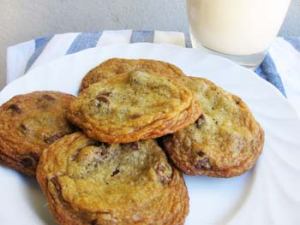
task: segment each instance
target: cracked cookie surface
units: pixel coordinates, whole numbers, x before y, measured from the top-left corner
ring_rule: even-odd
[[[177,67],[169,63],[164,62],[155,60],[143,59],[130,59],[116,58],[112,58],[100,64],[87,73],[87,75],[83,78],[80,89],[81,91],[86,88],[90,85],[98,82],[106,78],[136,70],[148,72],[152,73],[153,72],[162,76],[179,77],[184,76],[183,72]]]
[[[202,110],[203,114],[197,119],[195,123],[175,133],[163,138],[163,144],[164,148],[176,166],[185,173],[191,175],[204,175],[220,177],[228,177],[240,175],[250,169],[254,165],[262,150],[264,141],[264,134],[263,130],[257,122],[246,105],[240,98],[225,91],[208,80],[201,78],[191,78],[190,87],[196,94]]]
[[[188,212],[188,193],[182,176],[177,169],[171,167],[164,153],[154,140],[149,140],[125,144],[106,144],[92,140],[80,132],[65,136],[53,144],[43,152],[37,171],[37,179],[44,193],[47,197],[50,209],[60,225],[127,225],[131,224],[142,225],[182,225]]]
[[[193,93],[185,86],[184,82],[180,80],[142,71],[131,71],[131,72],[108,78],[100,82],[91,85],[81,93],[77,99],[70,104],[70,110],[67,117],[75,124],[84,130],[87,136],[97,140],[109,143],[125,143],[152,138],[160,137],[166,134],[174,132],[192,123],[198,118],[201,113],[200,107]]]
[[[39,157],[43,149],[66,134],[72,133],[74,129],[72,125],[66,120],[66,111],[71,101],[75,98],[70,95],[58,92],[46,91],[39,91],[23,95],[19,95],[14,97],[5,103],[0,108],[0,162],[25,174],[34,176]]]

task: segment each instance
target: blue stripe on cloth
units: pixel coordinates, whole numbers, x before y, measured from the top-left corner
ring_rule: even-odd
[[[275,65],[269,53],[268,53],[264,59],[261,65],[257,68],[255,72],[261,77],[269,82],[279,89],[281,93],[285,96],[286,96],[285,90],[281,79],[279,73],[278,73]]]
[[[133,31],[131,36],[130,43],[144,42],[148,42],[152,43],[154,39],[154,31]]]
[[[88,48],[91,48],[96,46],[98,41],[102,34],[102,32],[93,32],[89,33],[82,33],[78,35],[72,43],[68,50],[67,50],[66,54],[72,54]]]
[[[298,37],[284,37],[284,39],[290,43],[297,51],[300,51],[300,38]]]
[[[53,36],[52,34],[51,36],[43,37],[35,39],[35,50],[33,54],[28,61],[25,70],[25,72],[27,72],[33,64],[43,51]]]
[[[188,48],[192,48],[192,45],[190,35],[189,33],[185,33],[184,36],[185,34],[185,47]]]

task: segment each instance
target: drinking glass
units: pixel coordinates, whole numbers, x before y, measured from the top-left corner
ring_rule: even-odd
[[[193,47],[197,48],[201,48],[211,53],[223,56],[232,60],[241,65],[251,68],[257,67],[262,61],[269,46],[277,35],[287,13],[291,0],[187,0],[187,10],[189,21],[191,40]]]

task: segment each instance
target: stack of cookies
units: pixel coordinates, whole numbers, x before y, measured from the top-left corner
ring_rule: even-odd
[[[0,162],[25,174],[35,176],[47,198],[50,210],[60,225],[183,225],[189,209],[189,197],[182,173],[189,175],[204,175],[218,177],[230,177],[240,175],[253,167],[263,148],[264,133],[246,105],[240,98],[225,91],[206,79],[187,76],[176,66],[163,62],[151,60],[109,59],[93,69],[83,78],[78,97],[58,92],[40,91],[14,97],[0,107]]]

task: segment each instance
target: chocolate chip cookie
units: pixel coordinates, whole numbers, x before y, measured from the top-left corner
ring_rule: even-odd
[[[198,102],[200,103],[203,114],[198,118],[196,122],[182,130],[168,136],[163,139],[163,144],[164,148],[176,166],[185,173],[191,175],[205,175],[219,177],[227,177],[236,176],[241,174],[253,167],[263,148],[264,138],[264,132],[246,105],[240,98],[225,91],[208,80],[199,78],[191,78],[190,87],[197,95]]]
[[[169,133],[172,133],[194,122],[201,115],[201,110],[197,101],[193,93],[179,80],[156,74],[142,71],[133,71],[126,73],[108,78],[102,81],[91,85],[82,92],[76,100],[71,103],[68,118],[75,124],[81,128],[89,137],[103,142],[112,143],[125,143],[159,137]]]
[[[120,74],[129,72],[134,70],[153,72],[160,75],[165,76],[177,77],[184,76],[183,72],[179,68],[174,65],[164,62],[156,60],[142,59],[132,59],[112,58],[102,63],[88,72],[88,74],[83,78],[80,89],[81,91],[86,88],[91,84],[98,82],[108,77],[114,76]]]
[[[49,207],[57,221],[61,225],[127,225],[131,224],[142,225],[183,225],[189,206],[189,200],[187,190],[182,176],[178,171],[170,166],[164,153],[154,140],[150,140],[125,144],[106,144],[94,141],[78,131],[77,133],[66,136],[54,143],[43,152],[37,171],[37,178],[43,192],[47,198]]]
[[[72,133],[74,129],[72,125],[66,120],[66,111],[69,105],[74,98],[73,96],[64,93],[45,91],[39,91],[23,95],[19,95],[14,97],[0,107],[0,162],[25,174],[34,176],[37,164],[42,150],[49,145],[66,134]]]

